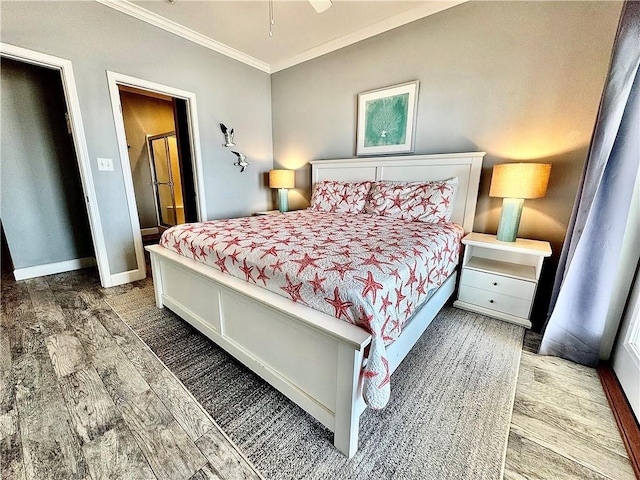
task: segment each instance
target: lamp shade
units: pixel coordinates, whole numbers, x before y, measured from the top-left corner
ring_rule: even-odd
[[[493,168],[489,197],[513,198],[530,199],[545,197],[546,193],[551,169],[551,164],[538,163],[510,163],[508,164],[497,164]]]
[[[274,169],[269,172],[269,184],[270,188],[278,188],[291,189],[295,187],[294,180],[294,171],[292,170]]]

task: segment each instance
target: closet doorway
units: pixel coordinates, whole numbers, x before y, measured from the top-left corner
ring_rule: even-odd
[[[166,221],[172,217],[176,223],[183,218],[176,212],[183,211],[185,222],[195,222],[207,218],[202,171],[196,97],[194,93],[118,73],[106,71],[125,187],[139,271],[147,272],[143,245],[157,242],[162,232],[171,222]],[[176,167],[165,167],[167,171],[176,172],[171,182],[176,189],[179,184],[182,204],[174,190],[175,203],[163,200],[157,193],[156,183],[171,183],[160,177],[151,161],[149,138],[175,133]],[[151,127],[147,122],[150,116],[158,124]],[[169,187],[159,186],[161,190]]]
[[[112,285],[83,128],[71,61],[0,42],[0,54],[2,65],[2,170],[3,184],[1,200],[3,235],[3,264],[10,265],[14,276],[18,280],[73,270],[97,264],[101,283],[105,287]]]

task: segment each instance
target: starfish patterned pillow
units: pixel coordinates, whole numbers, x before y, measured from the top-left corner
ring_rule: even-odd
[[[458,177],[446,180],[429,182],[375,182],[371,189],[365,208],[365,213],[404,219],[404,220],[417,221],[431,223],[449,222],[453,212],[453,205],[458,184]]]
[[[371,187],[372,182],[350,182],[328,181],[321,181],[316,184],[312,195],[310,209],[318,211],[322,211],[334,213],[362,213]]]

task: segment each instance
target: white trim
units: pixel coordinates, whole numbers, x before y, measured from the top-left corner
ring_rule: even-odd
[[[159,228],[157,227],[152,227],[150,228],[142,228],[140,229],[141,235],[147,235],[158,234],[159,232]]]
[[[96,0],[97,2],[131,16],[173,34],[248,65],[266,73],[271,73],[269,64],[244,53],[229,46],[165,18],[141,7],[125,0]]]
[[[356,31],[314,47],[283,61],[270,64],[249,55],[141,7],[126,0],[96,0],[97,2],[133,17],[209,49],[267,73],[271,74],[329,53],[390,30],[464,3],[470,0],[455,0],[430,2],[392,16]]]
[[[138,269],[123,272],[121,273],[111,275],[112,286],[116,286],[144,279],[146,276],[146,267],[144,270]]]
[[[629,356],[633,361],[637,369],[640,371],[640,296],[637,296],[633,311],[630,315],[629,328],[624,340],[623,345]],[[630,311],[631,304],[627,307]]]
[[[107,78],[116,132],[131,225],[133,234],[137,265],[137,269],[112,276],[113,285],[124,283],[121,278],[131,278],[130,282],[146,276],[146,268],[143,249],[142,236],[138,215],[124,124],[121,107],[118,85],[124,85],[159,93],[186,100],[187,104],[187,116],[191,138],[191,151],[195,186],[197,213],[198,220],[207,220],[205,193],[203,178],[198,120],[197,115],[196,97],[194,93],[107,70]]]
[[[83,258],[70,260],[34,266],[16,269],[14,271],[14,276],[17,281],[22,280],[76,270],[96,266],[96,259],[93,257],[85,257]]]
[[[142,271],[146,274],[146,269],[143,248],[142,238],[135,197],[132,174],[128,152],[125,130],[120,101],[118,88],[115,80],[111,76],[111,72],[107,71],[108,85],[113,114],[119,153],[128,208],[129,218],[132,230],[137,267],[136,271]],[[113,285],[117,285],[125,282],[118,283],[118,279],[129,272],[124,272],[112,275],[111,280]]]
[[[71,61],[4,43],[0,42],[0,52],[3,56],[24,62],[49,68],[54,68],[60,71],[66,101],[81,180],[96,259],[102,287],[111,287],[111,277],[107,253],[91,168],[91,163],[86,141],[74,75]]]

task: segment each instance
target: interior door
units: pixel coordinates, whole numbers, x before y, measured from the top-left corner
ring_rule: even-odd
[[[635,415],[637,420],[640,421],[640,283],[637,278],[626,309],[614,354],[613,368],[623,389]]]

